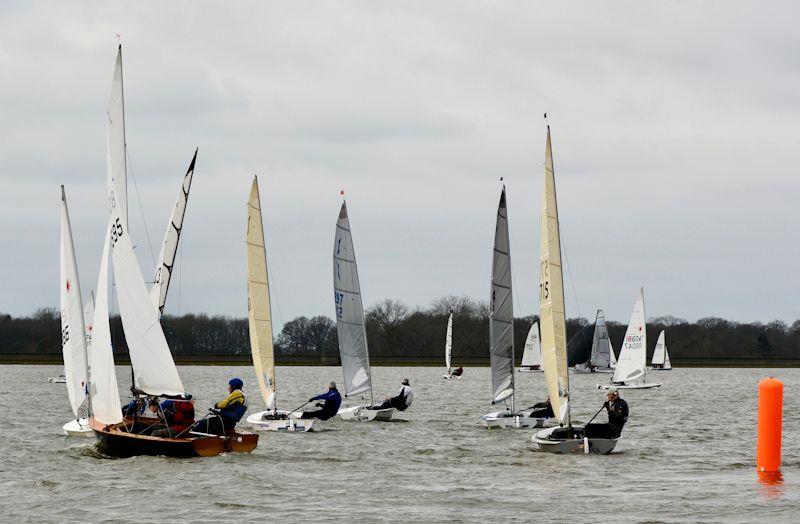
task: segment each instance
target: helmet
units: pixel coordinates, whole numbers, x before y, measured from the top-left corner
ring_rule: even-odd
[[[242,389],[243,385],[243,381],[239,378],[234,378],[229,381],[229,385],[234,389]]]

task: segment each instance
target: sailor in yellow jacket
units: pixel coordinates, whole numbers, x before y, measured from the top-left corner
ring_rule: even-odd
[[[228,389],[229,393],[227,398],[215,404],[211,415],[199,423],[196,427],[195,431],[217,434],[221,435],[235,428],[236,424],[242,417],[247,409],[246,402],[246,398],[242,391],[243,385],[243,381],[238,378],[234,378],[229,381]]]

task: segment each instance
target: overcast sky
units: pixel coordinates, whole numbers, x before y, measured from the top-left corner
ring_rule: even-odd
[[[575,292],[566,273],[567,315],[593,317],[596,308],[604,308],[608,319],[627,321],[639,287],[644,285],[647,317],[669,314],[693,320],[710,315],[741,321],[799,318],[797,223],[800,216],[800,38],[796,37],[800,8],[793,2],[571,2],[568,8],[556,2],[301,2],[141,2],[4,2],[0,26],[0,311],[20,315],[58,302],[59,184],[66,185],[84,295],[96,285],[105,221],[105,115],[119,32],[122,38],[126,102],[131,230],[145,276],[151,276],[164,228],[194,148],[200,147],[178,264],[166,311],[246,316],[245,206],[253,173],[260,177],[276,323],[280,324],[302,314],[333,316],[332,243],[342,188],[346,191],[365,304],[393,297],[423,307],[442,295],[465,294],[484,301],[488,296],[492,237],[502,175],[508,187],[515,312],[519,316],[538,312],[537,272],[545,129],[542,114],[548,112],[552,129],[561,226]]]

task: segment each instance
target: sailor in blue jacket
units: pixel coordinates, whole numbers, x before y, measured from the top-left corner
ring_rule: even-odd
[[[337,414],[342,401],[340,393],[339,393],[335,382],[330,382],[326,393],[310,398],[309,402],[317,400],[324,400],[324,404],[317,403],[316,406],[322,408],[316,411],[303,412],[300,418],[307,419],[317,418],[320,420],[328,420]]]
[[[227,398],[215,404],[210,416],[196,423],[194,431],[200,432],[223,435],[229,430],[233,430],[236,424],[242,417],[247,410],[246,399],[242,391],[243,385],[243,381],[238,378],[234,378],[229,381],[228,389],[229,393]]]

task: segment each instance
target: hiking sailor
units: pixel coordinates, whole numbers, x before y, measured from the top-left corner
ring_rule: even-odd
[[[316,418],[320,420],[328,420],[337,414],[342,400],[337,388],[336,383],[332,381],[329,384],[327,392],[310,398],[309,402],[317,400],[324,400],[324,404],[317,403],[315,407],[322,408],[316,411],[302,412],[301,419],[309,419]]]
[[[404,411],[409,407],[410,407],[413,401],[413,388],[410,387],[409,380],[407,378],[403,379],[401,387],[397,396],[393,397],[386,397],[386,400],[380,404],[371,407],[368,409],[378,410],[390,408],[394,408],[400,411]]]
[[[215,404],[209,415],[196,423],[193,429],[194,432],[207,433],[223,435],[229,430],[233,430],[236,424],[242,417],[247,409],[246,403],[246,399],[242,391],[243,381],[238,378],[234,378],[229,381],[228,389],[229,393],[227,398]]]
[[[621,398],[616,388],[612,387],[607,390],[607,400],[602,406],[607,410],[608,418],[608,423],[588,424],[585,428],[585,437],[616,438],[620,436],[623,428],[628,419],[629,409],[626,401]]]

